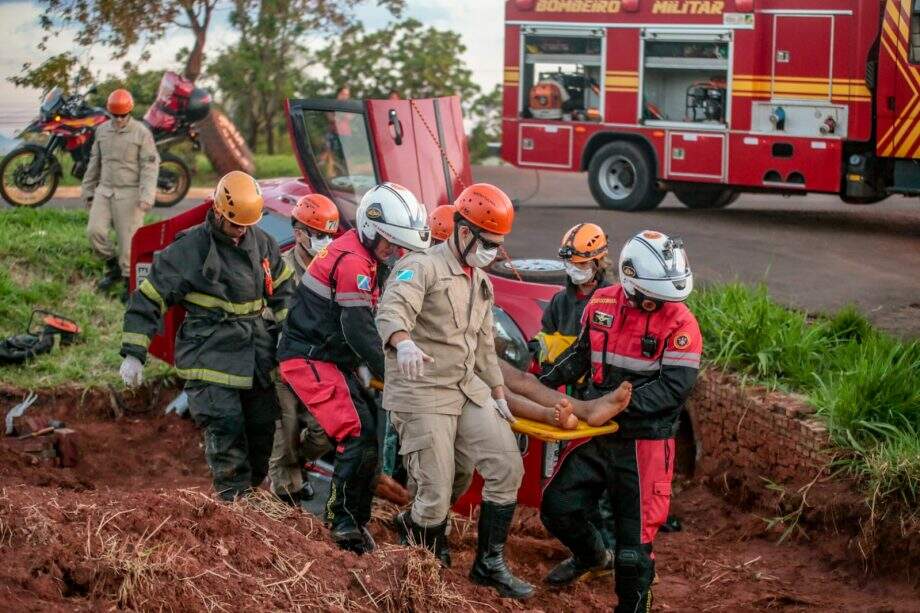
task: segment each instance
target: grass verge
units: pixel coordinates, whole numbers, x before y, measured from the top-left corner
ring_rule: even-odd
[[[118,354],[124,307],[115,295],[103,296],[96,291],[94,285],[102,273],[102,262],[92,254],[85,233],[87,215],[86,211],[65,211],[49,209],[25,210],[0,212],[0,257],[5,265],[0,268],[0,339],[24,332],[32,309],[43,308],[76,320],[83,330],[80,343],[35,358],[25,365],[0,367],[0,382],[23,388],[51,387],[63,384],[98,386],[120,382],[117,372],[121,359]],[[157,360],[151,360],[145,373],[149,377],[165,374],[169,369]]]
[[[897,495],[910,504],[916,502],[920,493],[920,342],[898,340],[875,329],[851,306],[831,315],[816,317],[786,308],[770,300],[766,288],[730,284],[703,289],[692,296],[690,304],[699,321],[705,341],[705,357],[709,363],[746,374],[761,383],[805,394],[825,419],[834,442],[850,452],[842,462],[850,470],[866,479],[875,498]]]

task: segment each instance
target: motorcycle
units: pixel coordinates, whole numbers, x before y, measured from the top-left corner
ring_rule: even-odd
[[[11,151],[0,163],[0,196],[13,206],[38,208],[54,196],[63,173],[58,154],[62,148],[72,156],[71,175],[82,180],[89,162],[96,128],[110,119],[105,109],[89,106],[84,99],[96,91],[94,86],[84,94],[65,95],[59,86],[45,94],[38,118],[17,136],[41,132],[50,136],[45,144],[27,143]],[[168,148],[189,138],[195,149],[200,149],[194,123],[206,117],[210,108],[210,94],[205,90],[184,86],[191,83],[172,73],[166,73],[159,92],[164,94],[164,84],[168,85],[165,97],[156,101],[143,119],[152,132],[161,158],[157,181],[155,207],[171,207],[183,199],[191,185],[191,172],[183,159],[168,152]]]

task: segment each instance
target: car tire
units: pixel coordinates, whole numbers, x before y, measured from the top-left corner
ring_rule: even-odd
[[[221,176],[234,170],[240,170],[254,176],[255,168],[253,154],[239,131],[227,115],[216,109],[212,109],[206,118],[195,124],[199,134],[199,140],[205,153],[217,174]]]
[[[487,272],[500,277],[518,280],[535,283],[555,285],[561,285],[565,283],[566,275],[563,263],[559,260],[535,258],[528,259],[503,259],[495,261],[487,267]]]
[[[589,187],[593,197],[600,207],[604,209],[630,212],[648,210],[658,205],[664,197],[664,193],[656,187],[652,161],[642,147],[634,143],[625,141],[615,141],[600,148],[591,159],[588,169],[589,173]]]
[[[724,208],[737,201],[740,196],[739,192],[723,187],[711,187],[698,185],[691,187],[674,188],[673,191],[677,199],[683,204],[689,208],[702,210],[709,209],[719,209]]]

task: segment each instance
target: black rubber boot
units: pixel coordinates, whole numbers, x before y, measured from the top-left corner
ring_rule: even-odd
[[[118,282],[122,280],[122,274],[117,257],[111,257],[105,261],[105,271],[103,276],[97,284],[96,286],[99,291],[106,291],[115,286]]]
[[[545,582],[554,587],[564,587],[579,581],[589,580],[597,577],[612,574],[614,565],[614,556],[608,551],[603,562],[595,565],[581,563],[572,556],[552,569],[545,578]]]
[[[650,611],[653,601],[651,586],[655,575],[655,568],[654,561],[650,558],[651,548],[647,545],[631,547],[622,547],[616,552],[615,567],[615,592],[618,598],[618,605],[614,608],[615,613],[633,613]]]
[[[516,578],[509,569],[504,558],[504,547],[517,503],[502,505],[483,500],[481,507],[478,529],[478,542],[476,558],[470,572],[470,579],[477,584],[496,588],[501,596],[523,600],[534,595],[534,588],[529,584]]]
[[[120,301],[125,305],[128,301],[130,292],[129,291],[129,278],[123,276],[122,281],[123,285],[119,297]]]
[[[366,553],[366,548],[365,535],[363,531],[352,524],[346,524],[332,529],[331,535],[333,540],[339,548],[360,555]]]
[[[445,533],[447,525],[447,521],[435,526],[429,527],[419,526],[413,522],[409,511],[402,511],[394,519],[394,523],[400,538],[400,543],[404,545],[417,545],[422,546],[430,550],[445,568],[450,568],[452,564],[451,556],[447,537]]]

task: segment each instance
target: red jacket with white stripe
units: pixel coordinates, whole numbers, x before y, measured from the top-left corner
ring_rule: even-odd
[[[333,241],[330,245],[315,256],[298,284],[284,326],[278,348],[278,360],[301,358],[330,362],[347,371],[365,363],[373,374],[382,379],[384,374],[384,358],[381,341],[375,325],[373,312],[379,296],[377,277],[378,267],[375,257],[362,245],[355,230],[351,229]]]
[[[586,399],[596,398],[612,391],[624,381],[633,383],[632,399],[627,409],[615,419],[620,426],[619,435],[629,438],[663,439],[675,436],[680,411],[697,378],[702,350],[702,337],[695,317],[684,303],[666,303],[659,309],[650,313],[632,306],[620,284],[597,290],[587,304],[582,319],[582,330],[576,342],[557,359],[541,376],[542,382],[553,387],[577,382],[586,373],[591,378],[585,394]]]

